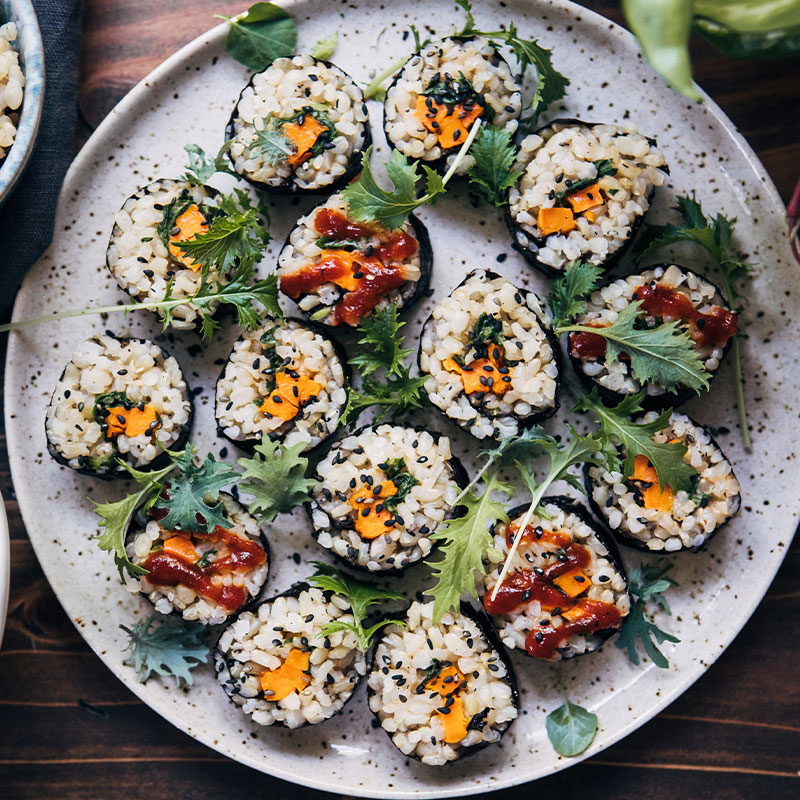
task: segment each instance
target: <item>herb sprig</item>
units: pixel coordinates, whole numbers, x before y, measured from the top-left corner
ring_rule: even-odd
[[[646,653],[657,667],[667,669],[670,663],[656,645],[665,642],[679,643],[680,639],[660,628],[646,616],[646,604],[651,601],[666,614],[671,615],[671,610],[663,594],[670,588],[679,584],[667,574],[672,568],[672,564],[641,564],[639,568],[632,570],[629,579],[629,589],[636,599],[623,623],[615,644],[617,648],[626,650],[629,660],[635,665],[639,665],[640,659],[638,648],[640,642]]]
[[[340,631],[348,631],[355,634],[359,649],[364,652],[368,650],[375,633],[385,626],[392,624],[406,627],[406,622],[396,619],[382,619],[370,626],[364,627],[365,620],[370,607],[387,600],[400,600],[404,597],[397,593],[381,589],[371,584],[353,579],[335,567],[320,561],[313,561],[317,571],[309,580],[313,585],[325,591],[331,591],[344,597],[349,602],[354,622],[335,620],[325,625],[319,635],[320,639]]]
[[[610,470],[621,472],[625,478],[634,475],[635,460],[637,456],[645,456],[655,469],[660,487],[668,486],[675,492],[682,490],[690,492],[698,474],[683,458],[688,449],[680,442],[660,443],[653,440],[653,436],[668,427],[672,409],[663,411],[655,420],[647,423],[634,423],[631,418],[642,413],[643,392],[625,397],[622,401],[612,408],[607,407],[602,401],[596,388],[589,394],[579,399],[572,410],[590,412],[601,426],[600,434],[606,458],[606,465]],[[626,457],[623,465],[613,440],[618,441],[625,449]]]
[[[226,21],[230,26],[225,43],[232,57],[253,71],[261,71],[270,65],[275,59],[294,55],[297,43],[297,30],[293,19],[286,11],[273,3],[265,2],[256,2],[245,13],[230,17],[215,14],[216,18]]]
[[[523,172],[513,169],[516,152],[511,135],[508,131],[492,126],[482,127],[471,151],[475,163],[467,173],[470,183],[470,189],[473,194],[496,207],[501,207],[507,203],[508,189],[514,186]]]
[[[199,145],[193,143],[184,146],[188,159],[188,165],[186,171],[179,179],[198,185],[205,185],[217,172],[231,175],[237,178],[241,177],[232,169],[227,155],[233,143],[232,139],[223,144],[215,157],[211,159]]]
[[[594,739],[598,728],[598,716],[582,706],[571,702],[562,686],[561,690],[564,702],[561,706],[548,714],[545,723],[547,735],[555,751],[560,755],[567,757],[574,757],[584,752],[590,745]]]
[[[205,629],[203,625],[189,623],[155,613],[146,619],[135,624],[132,629],[120,624],[120,627],[129,637],[128,646],[123,650],[130,655],[123,660],[123,664],[132,666],[138,675],[140,682],[145,683],[153,675],[174,677],[178,687],[184,682],[190,686],[193,682],[192,670],[207,662],[210,649],[203,640]]]
[[[747,299],[741,292],[738,284],[752,275],[752,265],[745,260],[736,258],[731,248],[735,219],[731,220],[720,213],[709,219],[704,214],[700,203],[694,197],[678,196],[676,209],[682,217],[682,225],[646,225],[633,251],[638,263],[650,252],[665,246],[685,242],[690,242],[700,246],[713,258],[722,276],[725,294],[729,302],[736,305],[739,313]],[[732,352],[735,377],[737,404],[742,442],[745,450],[750,451],[752,447],[744,396],[739,331],[733,335]]]

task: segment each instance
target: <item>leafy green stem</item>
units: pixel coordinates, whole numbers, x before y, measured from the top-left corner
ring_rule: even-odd
[[[738,332],[734,334],[732,342],[732,349],[734,373],[736,388],[737,408],[742,444],[746,452],[751,452],[752,448],[752,440],[749,431],[747,414],[744,395],[744,384],[739,343],[740,340]]]
[[[391,65],[391,66],[373,78],[366,86],[364,90],[364,99],[372,99],[379,95],[383,87],[383,83],[405,65],[410,56],[405,57]]]

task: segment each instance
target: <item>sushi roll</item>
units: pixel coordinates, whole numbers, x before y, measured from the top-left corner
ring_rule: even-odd
[[[116,216],[106,255],[107,267],[121,288],[136,302],[156,302],[165,300],[168,285],[171,285],[171,298],[178,299],[192,296],[199,290],[202,280],[201,265],[179,249],[179,244],[207,232],[215,218],[225,214],[216,204],[219,193],[212,187],[194,184],[184,180],[159,179],[140,189],[127,199]],[[202,319],[201,312],[190,304],[175,306],[172,310],[174,317],[169,326],[176,330],[197,330]],[[208,271],[208,281],[225,283],[229,277],[212,266]],[[154,310],[160,319],[164,319],[164,310],[159,308]],[[209,307],[212,313],[217,309],[218,303],[212,302]]]
[[[697,274],[677,265],[657,265],[638,273],[614,280],[592,293],[585,312],[576,320],[577,324],[602,328],[615,322],[621,310],[636,300],[641,301],[640,318],[645,326],[652,327],[667,321],[675,321],[691,338],[698,356],[708,372],[714,374],[731,345],[738,323],[738,314],[732,310],[717,287]],[[605,360],[605,339],[588,331],[569,334],[568,350],[571,362],[582,382],[589,388],[596,386],[605,402],[618,402],[628,395],[645,390],[643,404],[646,409],[656,409],[680,404],[695,395],[694,390],[683,387],[670,393],[651,381],[643,385],[631,374],[630,361],[621,359],[609,365]]]
[[[297,319],[287,318],[282,321],[269,321],[259,329],[245,333],[237,340],[216,384],[215,412],[219,434],[238,446],[250,450],[265,437],[289,447],[302,442],[304,451],[312,449],[328,438],[336,429],[348,397],[346,360],[338,345],[317,326]]]
[[[372,669],[367,680],[369,707],[396,747],[405,755],[429,765],[442,765],[470,755],[488,745],[499,741],[519,714],[519,701],[513,669],[485,615],[462,604],[460,611],[446,612],[438,624],[433,623],[433,603],[414,602],[409,608],[405,628],[395,625],[387,626],[374,652]]]
[[[486,558],[487,573],[484,586],[483,603],[497,627],[502,644],[536,658],[558,661],[594,652],[619,629],[630,610],[630,600],[625,572],[616,546],[610,537],[597,529],[586,511],[565,497],[552,496],[544,499],[525,527],[511,567],[494,598],[493,593],[509,551],[529,509],[526,503],[508,511],[509,523],[497,523],[493,528],[494,546]]]
[[[180,451],[188,440],[193,414],[191,394],[176,359],[150,340],[116,337],[108,332],[90,338],[75,352],[59,378],[46,412],[45,426],[48,451],[58,463],[84,474],[107,478],[129,476],[118,458],[143,472],[164,465],[168,457],[163,450]]]
[[[356,633],[346,630],[323,634],[323,628],[332,622],[345,623],[354,621],[348,601],[340,595],[299,583],[286,592],[238,615],[223,630],[214,652],[214,660],[217,679],[230,699],[254,722],[260,725],[296,728],[323,722],[339,713],[350,698],[368,669],[366,655],[358,649]]]
[[[388,144],[410,159],[419,159],[435,168],[444,168],[462,145],[475,121],[486,122],[513,135],[517,130],[522,108],[521,86],[507,63],[492,44],[480,37],[450,37],[428,44],[408,60],[387,91],[384,106],[384,128]],[[464,173],[475,161],[468,155],[458,170]]]
[[[333,191],[346,185],[361,169],[361,156],[372,141],[363,91],[345,72],[333,64],[303,54],[288,58],[278,58],[266,69],[253,75],[242,91],[226,128],[226,141],[232,141],[229,155],[234,171],[259,189],[276,192],[310,192]]]
[[[523,175],[509,193],[506,217],[513,245],[531,265],[549,276],[558,276],[575,260],[582,259],[609,269],[630,243],[650,205],[655,188],[663,184],[668,168],[655,140],[638,133],[635,126],[587,123],[574,120],[557,120],[523,139],[514,167]]]
[[[533,293],[516,287],[504,278],[488,270],[476,270],[435,307],[422,329],[418,361],[421,374],[429,376],[424,385],[429,401],[476,438],[503,438],[519,434],[525,428],[553,414],[558,408],[557,394],[559,383],[559,348],[550,326],[550,319],[538,297]]]
[[[443,521],[457,515],[453,505],[467,480],[463,467],[451,451],[449,438],[434,433],[386,424],[380,424],[370,428],[363,428],[338,442],[317,464],[312,499],[307,508],[312,522],[313,534],[318,544],[353,566],[373,572],[397,572],[418,562],[429,554],[433,546],[430,536]]]
[[[636,456],[633,476],[628,476],[589,464],[584,467],[584,480],[591,507],[598,518],[617,537],[625,543],[645,551],[671,552],[701,549],[722,526],[738,513],[741,503],[741,490],[731,464],[706,428],[681,413],[672,412],[668,426],[653,438],[658,442],[681,442],[688,449],[682,459],[696,471],[691,491],[680,490],[676,493],[669,487],[661,488],[654,468],[645,456]],[[641,418],[641,422],[650,422],[658,417],[652,410]],[[626,451],[622,446],[619,452],[624,461]]]
[[[282,293],[296,301],[301,310],[315,320],[329,326],[358,326],[362,319],[393,302],[401,309],[408,309],[427,292],[432,270],[432,251],[426,227],[412,214],[400,228],[392,231],[375,224],[358,223],[350,218],[347,204],[341,194],[335,194],[301,219],[291,232],[279,256],[279,285]]]
[[[128,576],[126,583],[127,590],[146,596],[160,614],[176,614],[187,620],[210,625],[220,624],[258,597],[268,577],[269,558],[267,541],[254,518],[228,493],[219,493],[229,525],[225,528],[217,527],[214,532],[172,531],[163,527],[160,522],[166,515],[167,509],[152,507],[145,512],[137,512],[126,534],[126,554],[133,564],[147,570],[147,574]]]

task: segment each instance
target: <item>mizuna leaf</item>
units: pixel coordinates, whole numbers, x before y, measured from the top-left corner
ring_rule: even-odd
[[[230,140],[224,143],[213,160],[209,159],[204,151],[198,144],[190,144],[184,146],[189,162],[187,170],[180,179],[196,184],[205,185],[218,172],[229,174],[239,177],[237,173],[231,168],[227,153],[234,140]]]
[[[516,153],[516,149],[512,142],[511,135],[508,131],[492,126],[483,127],[470,151],[475,163],[468,172],[471,192],[498,208],[507,203],[507,190],[516,184],[522,173],[513,169]]]
[[[601,267],[580,259],[571,265],[553,282],[548,301],[553,318],[553,327],[568,325],[574,318],[586,311],[586,298],[597,288],[604,273]]]
[[[389,374],[401,375],[405,359],[414,351],[402,347],[403,339],[400,330],[406,323],[398,319],[398,309],[396,303],[392,302],[384,308],[379,308],[369,317],[362,319],[358,330],[363,334],[357,343],[363,347],[362,351],[352,358],[349,363],[358,368],[363,376],[368,376],[382,368]]]
[[[310,499],[310,491],[316,481],[305,476],[309,460],[302,455],[304,445],[300,442],[289,448],[283,447],[265,438],[255,449],[253,458],[239,459],[238,464],[244,468],[244,472],[239,482],[239,491],[255,497],[248,505],[248,510],[264,521],[271,522],[281,513],[288,513]]]
[[[128,657],[123,660],[123,664],[133,666],[139,677],[140,682],[144,683],[153,675],[174,677],[178,687],[184,682],[190,686],[193,682],[192,670],[207,661],[210,649],[203,641],[204,625],[193,624],[155,613],[146,620],[136,623],[132,629],[119,625],[129,635],[129,642],[124,652],[129,652]]]

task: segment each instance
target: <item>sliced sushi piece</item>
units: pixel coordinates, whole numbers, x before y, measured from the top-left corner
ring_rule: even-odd
[[[487,573],[484,586],[483,603],[497,627],[502,643],[510,649],[517,649],[535,658],[557,661],[594,652],[619,629],[631,607],[625,572],[616,545],[610,537],[596,528],[589,515],[582,507],[565,497],[553,496],[544,499],[521,533],[520,528],[529,509],[526,503],[508,511],[509,522],[496,524],[493,530],[494,548],[486,558]],[[493,593],[513,541],[522,534],[511,568],[493,598]]]
[[[510,189],[506,217],[513,245],[531,265],[550,276],[560,275],[567,266],[580,258],[609,269],[630,243],[650,205],[655,188],[662,185],[668,168],[655,140],[638,133],[636,126],[590,123],[573,120],[557,120],[523,139],[514,166],[523,173],[517,185]]]
[[[641,550],[665,552],[702,548],[722,526],[738,513],[741,503],[741,490],[731,464],[706,428],[682,413],[674,412],[670,415],[668,427],[653,437],[657,442],[680,442],[688,448],[683,460],[698,472],[691,492],[681,490],[676,493],[669,487],[661,488],[654,468],[645,456],[636,456],[634,474],[630,476],[587,464],[584,468],[584,480],[591,507],[599,519],[620,540]],[[657,413],[650,411],[638,421],[649,422],[657,418]],[[625,458],[625,448],[620,447],[621,457]]]
[[[333,191],[347,184],[361,170],[361,154],[371,143],[368,112],[362,90],[343,70],[331,63],[304,54],[277,59],[266,69],[253,75],[241,93],[226,128],[226,141],[232,140],[229,156],[235,171],[254,186],[268,191],[307,192]]]
[[[228,493],[219,493],[229,525],[225,528],[218,527],[211,533],[165,529],[160,522],[167,514],[167,508],[153,508],[137,512],[126,534],[126,554],[133,564],[147,570],[147,574],[127,577],[126,586],[130,592],[144,594],[157,611],[163,614],[177,614],[188,620],[210,625],[220,624],[258,597],[268,577],[269,567],[268,544],[255,519]]]
[[[242,448],[251,449],[265,437],[288,446],[303,443],[305,452],[325,441],[337,428],[340,416],[347,402],[347,369],[346,358],[336,342],[327,336],[318,325],[287,317],[284,321],[270,321],[260,328],[242,335],[236,342],[216,385],[215,411],[219,434]]]
[[[718,288],[706,279],[680,266],[664,264],[651,267],[641,272],[614,280],[592,293],[585,312],[576,320],[577,324],[599,327],[605,327],[615,322],[621,310],[636,300],[641,301],[640,316],[643,325],[654,327],[662,322],[673,321],[692,338],[696,352],[709,373],[715,373],[729,348],[738,323],[738,314],[732,310]],[[596,385],[606,403],[617,403],[626,396],[645,390],[643,405],[646,409],[661,408],[681,404],[696,394],[692,389],[679,388],[677,392],[669,392],[652,382],[643,385],[631,374],[630,361],[624,358],[607,365],[605,358],[606,346],[603,337],[587,332],[569,334],[568,350],[572,364],[583,383],[590,388]]]
[[[206,232],[215,218],[225,213],[216,206],[218,191],[212,187],[193,184],[185,180],[159,179],[140,189],[127,199],[116,216],[106,255],[106,264],[118,284],[136,302],[157,302],[165,299],[168,285],[171,284],[171,297],[178,299],[194,295],[201,286],[201,265],[180,250],[179,244]],[[169,325],[176,330],[193,330],[199,328],[201,313],[187,303],[173,308],[174,319]],[[225,283],[229,275],[221,275],[214,266],[208,272],[209,281]],[[154,309],[161,320],[164,316],[163,309]],[[212,303],[209,310],[213,313],[218,306]]]
[[[476,121],[489,123],[513,135],[517,130],[522,107],[521,87],[508,64],[493,45],[481,37],[450,37],[430,43],[408,61],[387,90],[384,106],[384,128],[388,144],[410,159],[419,159],[436,167],[445,167],[466,139],[472,126]],[[463,173],[475,162],[468,156],[458,170]]]
[[[433,623],[433,603],[413,602],[408,611],[406,629],[396,625],[387,626],[374,650],[373,665],[367,680],[369,706],[395,746],[405,755],[430,765],[442,765],[472,754],[502,737],[519,714],[519,702],[513,668],[485,614],[462,604],[460,612],[447,612],[438,624]]]
[[[443,521],[457,515],[452,505],[468,481],[463,467],[451,451],[449,439],[436,433],[387,424],[380,424],[370,428],[364,428],[338,442],[319,462],[315,472],[316,484],[312,490],[312,502],[307,506],[317,543],[353,566],[373,572],[399,571],[418,562],[429,554],[433,546],[430,536]]]
[[[180,451],[188,440],[193,414],[191,395],[177,360],[151,341],[126,337],[119,338],[108,332],[90,338],[75,352],[59,378],[46,412],[45,427],[49,453],[58,463],[85,474],[106,478],[128,476],[128,472],[117,462],[118,457],[139,470],[154,469],[166,463],[165,449]]]
[[[355,632],[345,630],[323,635],[323,628],[333,622],[353,622],[354,618],[347,600],[343,596],[298,582],[288,591],[239,614],[223,630],[214,652],[214,660],[217,679],[231,700],[254,722],[261,725],[295,728],[323,722],[340,712],[366,674],[368,666],[365,654],[358,649]]]
[[[335,194],[298,221],[278,258],[280,291],[297,302],[302,311],[324,325],[357,327],[362,319],[394,302],[400,310],[409,308],[425,294],[429,286],[433,261],[431,246],[426,227],[412,214],[400,229],[392,231],[373,224],[358,223],[350,218],[347,204],[341,194]]]
[[[418,360],[421,374],[430,376],[423,386],[431,403],[478,439],[503,438],[517,434],[524,428],[552,415],[558,409],[559,348],[550,326],[550,319],[540,299],[533,293],[516,287],[504,278],[488,270],[475,270],[448,296],[437,305],[423,327]]]

